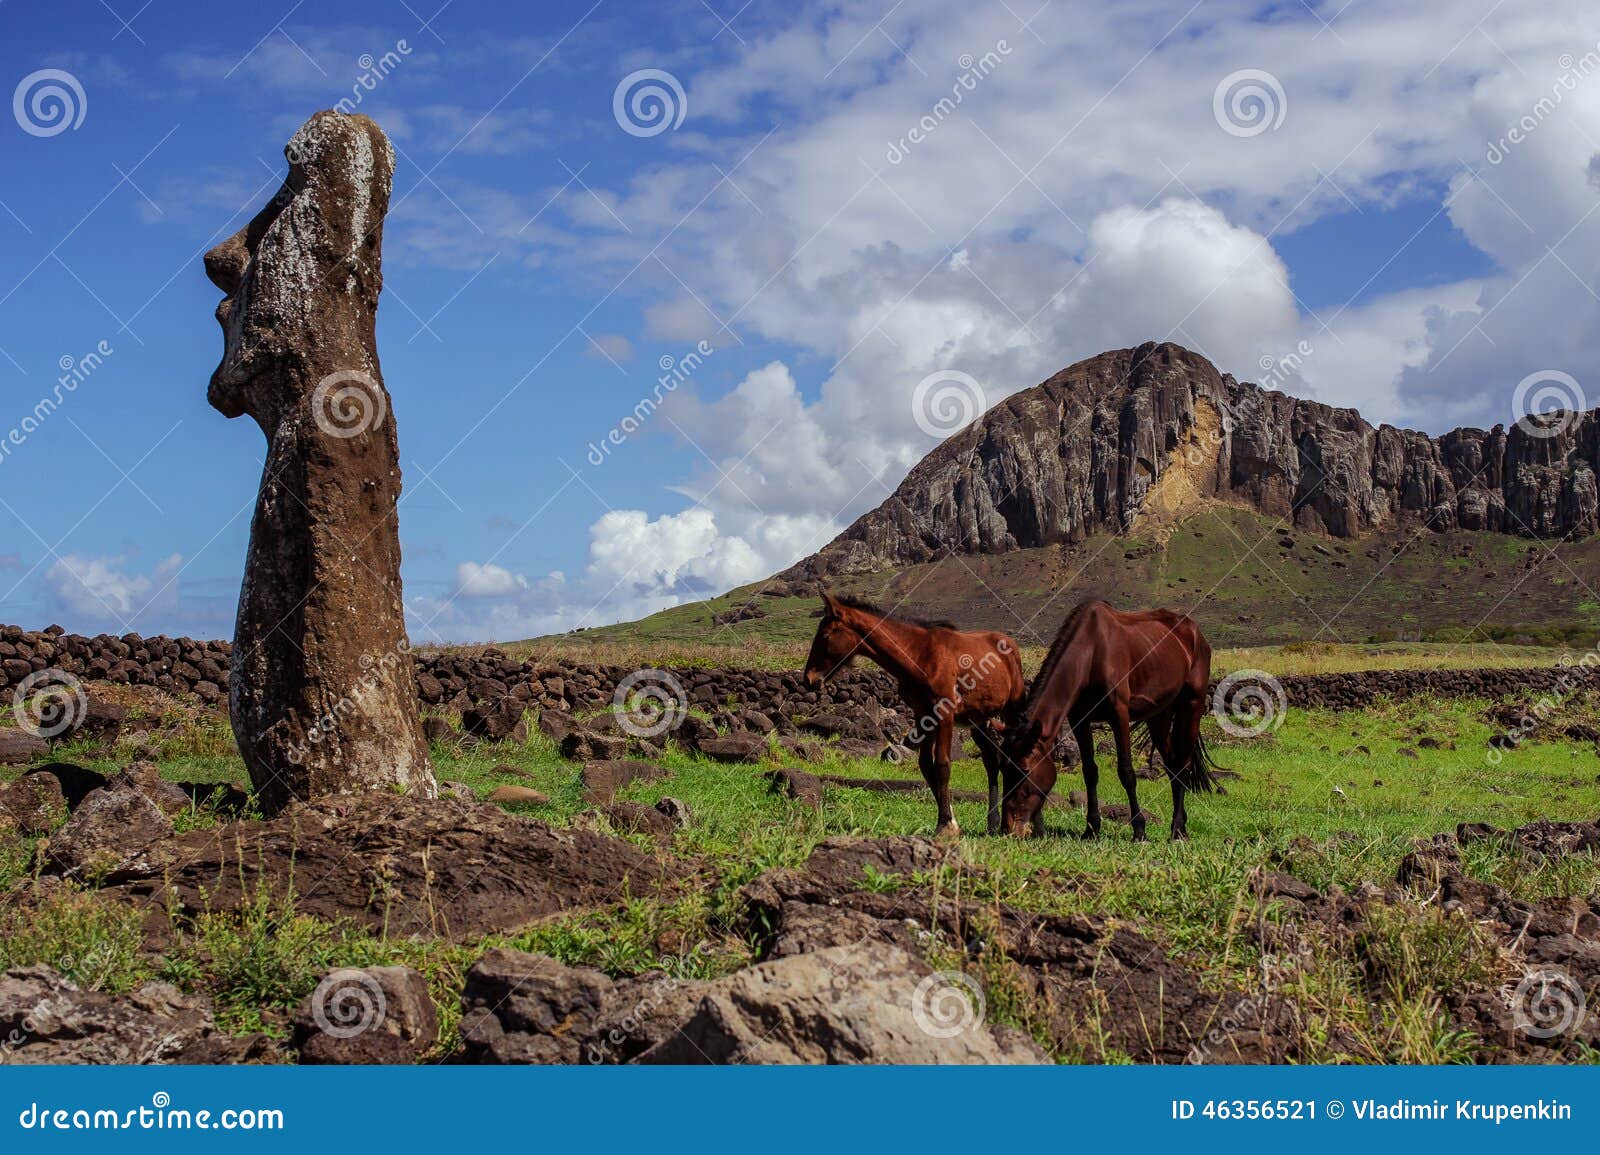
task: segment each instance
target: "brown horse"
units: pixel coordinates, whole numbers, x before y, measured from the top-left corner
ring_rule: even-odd
[[[1101,828],[1092,725],[1108,722],[1115,738],[1118,776],[1127,792],[1135,840],[1144,840],[1146,823],[1138,803],[1132,750],[1134,725],[1144,723],[1167,768],[1173,799],[1172,838],[1187,838],[1184,789],[1207,791],[1214,789],[1200,732],[1210,680],[1211,649],[1193,618],[1171,611],[1120,612],[1101,601],[1086,601],[1075,608],[1064,622],[1033,685],[1024,710],[1007,735],[1002,763],[1006,778],[1004,824],[1009,833],[1025,837],[1056,780],[1053,747],[1063,724],[1070,726],[1080,750],[1087,795],[1088,838],[1097,837]]]
[[[893,616],[862,601],[822,593],[824,609],[805,667],[805,682],[814,688],[861,656],[871,659],[897,680],[903,699],[918,719],[912,733],[922,774],[936,797],[939,835],[954,837],[960,834],[952,809],[949,785],[953,731],[957,724],[969,725],[987,772],[989,785],[988,832],[999,833],[1000,734],[1004,729],[1003,716],[1020,708],[1027,694],[1017,645],[1008,635],[996,632],[962,632],[947,622],[925,622]]]

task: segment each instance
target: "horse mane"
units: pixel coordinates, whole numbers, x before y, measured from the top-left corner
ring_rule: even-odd
[[[1094,602],[1092,599],[1080,602],[1071,610],[1056,634],[1042,664],[1031,685],[1024,709],[1026,715],[1031,716],[1035,705],[1056,666],[1075,636],[1077,622]]]
[[[847,607],[873,614],[884,619],[925,628],[961,629],[956,623],[943,619],[930,619],[904,614],[889,612],[866,600],[855,595],[841,594],[832,596],[834,601]]]

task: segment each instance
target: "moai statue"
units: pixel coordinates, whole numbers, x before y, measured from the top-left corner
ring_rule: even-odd
[[[378,361],[374,320],[381,287],[381,240],[394,166],[394,151],[382,131],[368,117],[325,111],[313,116],[285,148],[291,166],[283,187],[243,230],[205,254],[206,275],[227,294],[215,313],[225,333],[225,351],[209,385],[208,402],[230,419],[248,413],[268,439],[237,616],[229,694],[232,728],[262,804],[271,813],[297,798],[389,788],[433,798],[437,789],[419,717],[419,704],[403,613],[397,507],[401,484],[396,427]]]

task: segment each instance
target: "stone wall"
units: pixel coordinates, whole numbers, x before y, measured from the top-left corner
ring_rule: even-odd
[[[153,686],[172,693],[191,694],[210,704],[225,702],[232,647],[226,642],[182,638],[67,634],[55,626],[36,633],[0,626],[0,691],[14,686],[35,671],[54,667],[85,680]],[[607,707],[619,682],[636,670],[560,659],[534,664],[513,659],[490,647],[477,653],[416,654],[420,696],[426,705],[460,707],[512,697],[533,705],[583,711]],[[1286,676],[1280,680],[1291,705],[1345,710],[1362,708],[1379,696],[1502,697],[1536,694],[1557,689],[1562,667],[1513,669],[1392,671]],[[879,703],[900,706],[894,681],[874,667],[849,670],[820,692],[805,688],[800,672],[729,668],[677,668],[670,670],[692,705],[702,708],[737,706],[787,714],[804,714],[832,705]]]

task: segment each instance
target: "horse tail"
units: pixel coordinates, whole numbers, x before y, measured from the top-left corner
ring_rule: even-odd
[[[1217,784],[1211,770],[1225,770],[1212,757],[1202,735],[1197,733],[1193,753],[1188,764],[1180,770],[1180,780],[1186,789],[1196,792],[1214,792]]]

